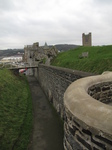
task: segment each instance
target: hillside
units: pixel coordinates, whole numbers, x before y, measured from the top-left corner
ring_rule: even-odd
[[[100,74],[105,71],[110,70],[108,71],[112,71],[112,45],[108,45],[110,46],[98,46],[86,47],[82,47],[82,46],[72,50],[65,52],[59,53],[57,57],[52,61],[51,65],[63,67],[67,68],[71,68],[71,69],[84,71],[94,73],[100,73]],[[84,52],[88,52],[88,57],[86,58],[79,58],[79,56]]]
[[[6,57],[13,56],[18,54],[18,52],[23,53],[24,53],[24,50],[22,49],[9,49],[5,50],[0,50],[0,60],[4,57]]]
[[[0,55],[5,56],[9,56],[16,55],[18,52],[23,53],[24,53],[24,49],[9,49],[5,50],[0,50]]]
[[[78,45],[70,44],[58,44],[54,46],[60,51],[67,51],[71,49],[74,49],[78,47]]]
[[[69,44],[58,44],[54,45],[47,45],[50,47],[55,46],[58,50],[58,51],[62,52],[67,51],[71,49],[75,49],[75,48],[79,47],[79,45]],[[44,47],[43,45],[42,47]]]
[[[29,141],[30,133],[32,125],[32,109],[31,96],[29,86],[27,81],[25,77],[21,76],[16,76],[11,72],[8,70],[4,69],[0,69],[0,150],[20,150],[27,149],[27,146]]]

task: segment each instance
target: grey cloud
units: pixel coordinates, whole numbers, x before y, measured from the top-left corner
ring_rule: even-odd
[[[92,0],[90,1],[86,0],[87,3],[83,3],[83,6],[79,6],[79,2],[74,2],[74,0],[70,0],[69,2],[69,8],[66,4],[66,0],[62,0],[57,2],[57,0],[51,0],[47,1],[43,0],[31,0],[33,1],[27,0],[0,0],[0,11],[3,11],[0,14],[0,48],[4,46],[5,47],[22,47],[26,44],[31,44],[37,41],[41,44],[44,44],[45,41],[49,43],[47,44],[66,43],[81,44],[82,39],[81,39],[83,31],[84,33],[92,32],[93,45],[102,44],[106,44],[104,43],[110,44],[112,40],[111,36],[112,30],[111,26],[112,22],[111,16],[112,12],[112,5],[109,0]],[[83,0],[77,0],[81,2]],[[70,7],[70,6],[74,5],[74,7]]]
[[[1,10],[5,11],[4,10],[8,11],[13,9],[14,7],[14,5],[13,0],[0,0],[0,10]]]
[[[97,2],[103,4],[107,4],[112,3],[112,0],[94,0],[92,1]]]

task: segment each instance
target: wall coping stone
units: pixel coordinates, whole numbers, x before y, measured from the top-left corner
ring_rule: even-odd
[[[39,66],[47,67],[50,68],[62,71],[66,71],[66,72],[75,74],[76,75],[81,75],[83,77],[92,76],[96,74],[94,74],[89,72],[85,72],[71,69],[60,67],[48,65],[39,64]]]
[[[76,81],[71,84],[67,89],[64,95],[64,104],[67,109],[76,117],[80,120],[84,122],[84,123],[92,128],[96,128],[98,130],[106,133],[110,135],[112,135],[112,106],[108,105],[107,105],[96,100],[89,95],[88,94],[88,88],[94,85],[99,83],[108,82],[112,81],[112,72],[107,72],[100,75],[99,75],[83,78]]]

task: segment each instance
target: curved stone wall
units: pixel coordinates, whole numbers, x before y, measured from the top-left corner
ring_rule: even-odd
[[[105,103],[111,104],[112,98],[112,74],[110,71],[110,73],[94,76],[80,79],[72,83],[67,89],[64,95],[65,115],[66,115],[64,125],[64,132],[65,130],[64,139],[64,146],[65,150],[81,150],[85,149],[92,150],[111,150],[112,148],[112,106],[104,104]],[[93,98],[97,98],[97,100],[95,99]]]
[[[94,98],[95,99],[103,103],[110,105],[112,105],[112,81],[110,82],[105,82],[96,84],[90,87],[89,86],[88,93],[88,94]]]

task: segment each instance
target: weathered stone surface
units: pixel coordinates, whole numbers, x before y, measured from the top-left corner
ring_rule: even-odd
[[[93,150],[111,150],[112,146],[112,107],[108,105],[102,103],[94,99],[90,96],[89,97],[88,93],[94,97],[98,98],[105,103],[109,100],[110,100],[109,95],[111,96],[112,88],[112,73],[108,73],[100,76],[87,77],[87,78],[80,79],[72,83],[68,88],[65,93],[64,97],[65,111],[66,119],[64,128],[66,139],[65,137],[65,142],[68,141],[70,145],[74,145],[72,140],[68,140],[69,138],[67,137],[73,137],[74,139],[74,144],[77,140],[82,149]],[[78,148],[75,149],[78,150]]]
[[[89,86],[88,93],[88,94],[92,96],[94,98],[101,102],[105,103],[109,105],[111,102],[112,104],[112,81],[108,82],[105,82],[96,84],[90,87]]]

